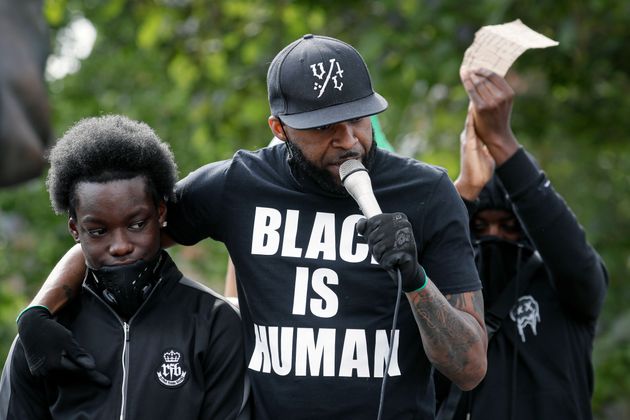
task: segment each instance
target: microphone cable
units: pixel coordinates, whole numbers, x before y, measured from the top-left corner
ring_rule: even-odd
[[[397,321],[402,292],[402,281],[400,269],[396,269],[397,275],[397,294],[393,317],[392,326],[390,337],[390,344],[381,386],[378,411],[377,420],[381,420],[385,393],[386,383],[387,378],[392,355],[394,346],[396,325],[397,325]]]

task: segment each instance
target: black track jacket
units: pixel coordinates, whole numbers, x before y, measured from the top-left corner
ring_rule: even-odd
[[[38,378],[30,374],[19,338],[14,343],[4,370],[0,390],[0,419],[32,419],[236,419],[247,400],[242,332],[238,311],[209,289],[183,276],[168,256],[161,273],[162,277],[146,300],[129,322],[123,322],[110,307],[85,284],[81,296],[60,312],[58,321],[71,330],[78,342],[94,356],[97,368],[112,380],[111,388],[101,388],[81,377],[67,373]]]

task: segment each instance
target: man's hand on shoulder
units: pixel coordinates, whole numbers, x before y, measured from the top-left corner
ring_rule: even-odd
[[[107,387],[111,385],[110,379],[95,369],[95,362],[92,356],[77,343],[69,330],[54,320],[46,307],[40,306],[33,306],[24,310],[17,319],[18,332],[31,373],[35,376],[43,376],[56,371],[71,371],[84,375],[91,381],[101,386]]]

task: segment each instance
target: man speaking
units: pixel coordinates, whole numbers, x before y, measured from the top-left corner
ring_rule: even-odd
[[[169,208],[168,233],[178,244],[191,245],[209,237],[224,243],[234,261],[256,419],[375,418],[379,408],[379,395],[384,375],[388,376],[382,412],[387,419],[432,419],[435,405],[431,369],[435,367],[462,389],[472,389],[485,375],[487,342],[483,318],[483,301],[470,243],[466,209],[444,170],[376,148],[369,116],[385,111],[388,102],[373,90],[366,64],[355,48],[337,39],[307,34],[284,48],[271,62],[267,79],[271,115],[268,120],[272,133],[284,143],[254,152],[238,151],[232,159],[208,164],[189,175],[176,186],[177,202]],[[346,191],[339,178],[339,165],[350,159],[360,160],[371,176],[375,198],[383,213],[365,220],[353,198]],[[78,287],[84,267],[76,251],[72,249],[33,303],[56,308],[65,301],[64,287]],[[408,302],[401,305],[397,325],[391,334],[398,275]],[[52,345],[44,343],[27,347],[47,349]],[[387,373],[385,367],[391,348],[391,359]]]

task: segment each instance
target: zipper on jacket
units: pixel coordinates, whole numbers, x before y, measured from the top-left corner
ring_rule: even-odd
[[[128,376],[129,353],[128,349],[129,337],[129,325],[127,322],[123,322],[124,338],[122,357],[121,364],[122,362],[122,370],[123,376],[122,376],[121,399],[121,407],[120,420],[125,420],[127,388]]]
[[[157,289],[163,279],[162,275],[160,277],[149,294],[128,322],[123,321],[113,308],[109,305],[90,287],[86,285],[84,280],[83,288],[96,298],[96,300],[103,304],[123,326],[124,339],[123,346],[123,350],[121,358],[122,371],[123,373],[121,391],[121,403],[120,420],[124,420],[126,417],[127,393],[128,384],[130,335],[130,324],[137,315],[150,299]],[[86,276],[89,274],[86,271]]]

